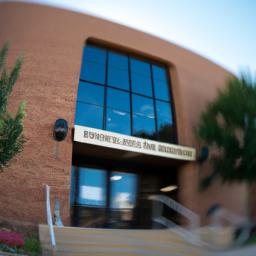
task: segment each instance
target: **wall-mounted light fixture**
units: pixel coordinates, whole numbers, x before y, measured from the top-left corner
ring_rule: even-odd
[[[57,119],[55,122],[53,132],[53,136],[55,140],[59,142],[64,140],[66,138],[68,131],[68,122],[64,119]]]
[[[63,141],[66,137],[68,133],[68,122],[64,119],[57,119],[55,122],[53,129],[53,137],[56,142],[54,156],[55,154],[55,158],[58,158],[58,150],[59,152],[58,146],[59,142]]]
[[[207,159],[209,155],[209,151],[208,147],[204,146],[199,150],[199,151],[198,155],[197,160],[199,163],[203,163],[206,159],[207,161]]]
[[[160,189],[161,192],[169,192],[177,189],[179,187],[176,185],[169,185],[171,186],[167,186]]]

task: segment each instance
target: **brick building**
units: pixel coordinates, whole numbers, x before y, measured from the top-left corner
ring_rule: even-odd
[[[205,58],[169,42],[139,31],[98,18],[75,12],[39,5],[20,3],[0,3],[0,45],[10,39],[11,45],[8,62],[12,64],[19,53],[24,53],[24,62],[20,77],[11,96],[9,109],[15,111],[20,101],[25,100],[27,104],[24,133],[27,140],[23,152],[13,159],[9,168],[0,175],[0,220],[35,225],[45,221],[45,184],[50,185],[52,192],[52,199],[59,197],[61,204],[61,212],[64,223],[82,226],[103,226],[110,223],[115,227],[144,227],[148,224],[143,220],[150,208],[145,201],[148,195],[160,193],[164,193],[199,214],[205,223],[207,209],[214,203],[218,202],[239,214],[245,214],[246,188],[242,185],[225,186],[217,182],[203,193],[198,193],[198,181],[210,169],[207,162],[201,165],[196,161],[196,153],[201,147],[195,139],[194,130],[200,115],[207,103],[215,97],[218,89],[224,86],[226,80],[231,74]],[[53,125],[58,118],[67,119],[69,126],[68,135],[64,141],[57,144],[53,137]]]

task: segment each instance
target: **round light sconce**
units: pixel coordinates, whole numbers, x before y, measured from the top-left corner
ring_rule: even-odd
[[[55,140],[59,142],[64,140],[66,138],[68,131],[68,122],[64,119],[57,119],[55,122],[53,132],[53,136]]]
[[[68,133],[68,122],[64,119],[57,119],[55,122],[53,129],[53,137],[55,141],[56,141],[55,146],[54,154],[56,159],[58,158],[59,152],[59,147],[58,149],[59,142],[63,141],[66,137]]]
[[[200,163],[203,163],[206,159],[207,161],[207,159],[209,155],[209,151],[208,147],[205,146],[201,148],[198,155],[197,161]]]

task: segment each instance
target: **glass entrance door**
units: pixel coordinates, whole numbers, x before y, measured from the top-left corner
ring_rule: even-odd
[[[115,228],[130,228],[133,226],[134,214],[134,210],[136,206],[137,192],[138,183],[136,174],[120,172],[111,172],[110,181],[110,221],[110,225]]]
[[[137,175],[132,173],[112,171],[111,170],[82,167],[73,167],[73,170],[71,182],[71,195],[70,195],[73,212],[73,225],[78,226],[101,227],[124,228],[130,228],[134,218],[134,210],[136,205],[138,185],[137,179]]]
[[[83,227],[129,228],[141,228],[145,229],[154,227],[152,220],[152,201],[148,199],[150,195],[163,194],[172,198],[177,201],[178,190],[166,191],[163,192],[163,189],[171,185],[177,184],[176,172],[170,172],[146,168],[142,170],[119,168],[110,168],[74,167],[71,182],[71,195],[70,199],[73,212],[73,225]],[[167,209],[164,209],[164,215],[171,218],[174,222],[179,221],[175,212],[171,212]]]
[[[72,215],[72,221],[74,226],[95,227],[101,227],[105,225],[106,221],[106,217],[105,210],[107,205],[106,190],[107,189],[106,182],[107,173],[104,169],[100,169],[84,167],[73,167],[72,170],[70,199],[71,203]]]

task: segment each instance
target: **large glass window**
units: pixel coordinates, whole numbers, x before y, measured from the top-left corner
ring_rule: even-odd
[[[80,82],[79,85],[78,90],[77,101],[85,103],[94,104],[94,105],[103,106],[104,104],[104,87],[102,86],[95,85],[90,83]]]
[[[103,84],[105,83],[106,73],[106,51],[100,48],[95,47],[90,45],[84,48],[82,65],[81,69],[81,73],[80,75],[81,79],[83,79],[87,81],[92,82]]]
[[[174,138],[174,127],[171,110],[169,106],[171,104],[161,101],[156,100],[157,120],[159,137],[161,141],[170,142],[170,138]]]
[[[83,126],[87,126],[100,129],[103,129],[103,107],[100,107],[96,105],[88,104],[80,102],[77,102],[76,109],[75,124]]]
[[[99,207],[105,207],[106,205],[106,173],[104,170],[79,167],[78,191],[78,195],[77,202],[79,205],[83,205]]]
[[[131,131],[130,110],[130,94],[127,92],[110,88],[108,88],[107,91],[107,102],[106,123],[106,130],[123,134],[130,135],[131,135]]]
[[[128,58],[127,56],[112,52],[109,52],[108,59],[108,85],[119,88],[129,90],[129,82],[128,63]]]
[[[75,123],[81,125],[97,128],[128,135],[168,142],[176,143],[176,135],[174,119],[173,118],[172,99],[169,86],[169,81],[167,69],[163,66],[130,55],[108,50],[93,45],[89,45],[84,48],[83,59],[81,69],[80,81],[78,89],[77,103]]]
[[[134,114],[146,116],[150,118],[154,118],[154,110],[153,99],[144,97],[143,96],[133,95],[132,99],[133,105],[133,112]]]
[[[104,87],[102,86],[96,85],[89,83],[84,82],[80,82],[79,85],[78,89],[77,102],[76,109],[75,124],[83,126],[87,126],[102,129],[103,127],[103,117],[104,95]]]
[[[154,107],[154,103],[152,98],[142,97],[144,96],[133,95],[132,99],[133,105],[133,135],[140,137],[151,139],[156,139],[156,129],[155,122]]]
[[[150,118],[148,117],[136,115],[133,115],[133,135],[138,137],[150,139],[157,139],[155,125],[155,119]]]
[[[130,94],[127,92],[122,91],[110,88],[108,88],[107,91],[107,107],[110,108],[122,111],[129,112],[130,112]]]
[[[150,67],[149,63],[132,58],[131,59],[131,78],[132,90],[133,92],[149,96],[152,96],[152,89],[151,74]]]
[[[125,112],[113,109],[107,109],[107,114],[106,112],[107,117],[106,124],[106,130],[123,134],[130,135],[131,135],[130,122],[130,113]]]
[[[155,91],[155,97],[158,99],[169,101],[170,99],[169,89],[167,76],[165,68],[154,65],[152,67],[153,75],[153,79]]]

